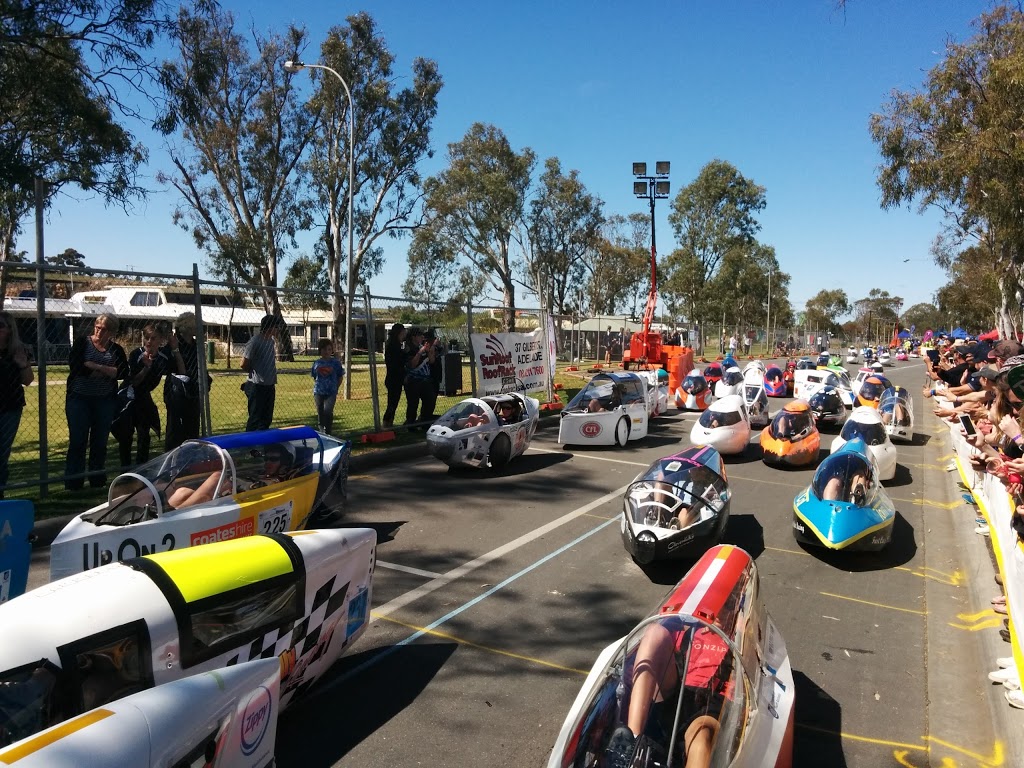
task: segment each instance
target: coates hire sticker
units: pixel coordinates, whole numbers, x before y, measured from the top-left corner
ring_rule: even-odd
[[[269,690],[264,686],[260,686],[257,690],[253,691],[243,710],[243,718],[241,726],[240,743],[241,751],[247,756],[252,755],[259,747],[263,740],[269,726],[272,715],[272,698]]]
[[[600,423],[593,421],[589,421],[581,425],[580,432],[584,437],[597,437],[603,431]]]
[[[253,535],[255,531],[255,524],[253,518],[248,518],[214,528],[192,533],[190,539],[190,546],[220,542]]]

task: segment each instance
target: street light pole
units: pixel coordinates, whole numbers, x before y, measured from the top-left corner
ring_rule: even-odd
[[[348,84],[337,71],[330,67],[320,64],[308,64],[293,60],[288,60],[283,65],[286,72],[293,74],[305,69],[320,69],[332,73],[342,85],[349,103],[349,136],[347,225],[348,229],[347,290],[346,301],[344,363],[345,377],[345,399],[351,399],[351,344],[353,335],[352,328],[352,303],[354,296],[354,261],[353,216],[354,186],[354,104]],[[340,286],[340,261],[336,253],[334,268],[336,285]]]
[[[774,356],[774,347],[772,346],[771,333],[771,324],[770,320],[771,310],[771,283],[773,271],[772,265],[769,265],[768,288],[767,312],[766,323],[766,339],[768,350],[768,355]]]
[[[649,199],[651,219],[651,286],[643,318],[642,339],[638,345],[635,333],[630,345],[630,361],[646,367],[653,358],[656,363],[661,360],[661,334],[652,342],[650,327],[655,315],[657,296],[656,236],[655,231],[655,200],[668,198],[670,187],[668,179],[671,164],[667,161],[658,161],[655,165],[655,176],[647,175],[647,163],[632,163],[635,197]]]

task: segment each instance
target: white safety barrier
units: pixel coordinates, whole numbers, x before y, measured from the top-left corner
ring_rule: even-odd
[[[1024,677],[1024,653],[1021,648],[1021,638],[1024,631],[1024,545],[1010,524],[1014,509],[1013,501],[1000,479],[990,473],[975,471],[970,460],[971,455],[977,452],[967,441],[958,422],[951,423],[942,421],[949,427],[960,475],[965,485],[969,487],[979,510],[989,524],[989,534],[1007,599],[1006,606],[1011,630],[1010,634],[1012,651],[1018,673]],[[939,400],[944,407],[953,407],[949,402]]]

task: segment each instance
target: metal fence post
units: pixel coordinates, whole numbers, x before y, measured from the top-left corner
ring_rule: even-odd
[[[473,320],[472,305],[470,301],[467,305],[467,345],[469,352],[471,385],[472,389],[472,394],[475,396],[477,392],[477,381],[475,359],[472,340],[473,330]]]
[[[377,433],[381,431],[378,384],[376,366],[375,327],[369,288],[364,282],[364,313],[366,321],[369,368],[371,397],[373,411],[374,429]]]
[[[212,422],[211,418],[209,394],[207,387],[208,379],[208,373],[206,365],[206,359],[208,348],[202,314],[201,290],[197,263],[193,263],[193,286],[196,323],[196,337],[197,347],[201,344],[201,349],[197,349],[197,363],[199,382],[197,382],[200,396],[200,429],[203,436],[212,435]]]
[[[36,248],[36,305],[37,339],[36,360],[37,364],[39,423],[39,454],[41,477],[40,498],[46,498],[48,494],[48,460],[46,346],[44,252],[44,202],[46,183],[42,178],[36,177],[34,186],[35,202]]]

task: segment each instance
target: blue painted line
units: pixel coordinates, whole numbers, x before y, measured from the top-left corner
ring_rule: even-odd
[[[615,516],[540,559],[476,597],[433,622],[423,629],[418,630],[408,637],[361,664],[349,670],[331,682],[331,685],[339,684],[374,666],[404,646],[408,645],[494,594],[515,581],[609,526],[620,521],[620,516]]]

